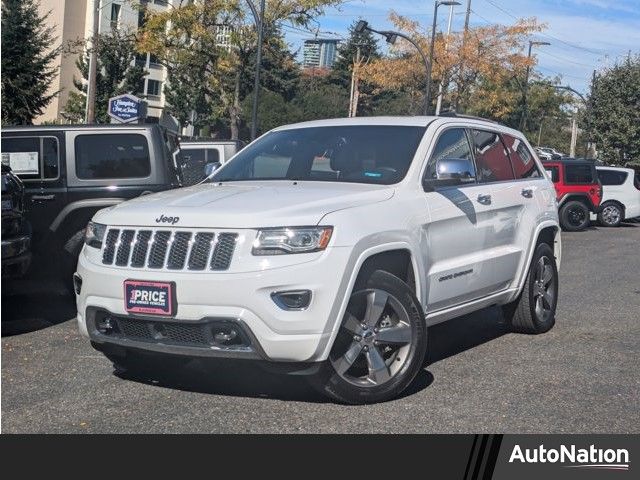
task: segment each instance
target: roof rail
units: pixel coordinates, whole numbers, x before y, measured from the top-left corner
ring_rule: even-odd
[[[482,118],[482,117],[475,116],[462,114],[459,114],[454,110],[441,111],[438,116],[443,117],[457,118],[470,119],[479,120],[496,124],[503,125],[503,124],[494,120]]]

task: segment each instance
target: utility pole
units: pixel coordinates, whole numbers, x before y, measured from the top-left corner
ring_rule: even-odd
[[[471,12],[471,0],[467,0],[467,4],[466,11],[464,26],[464,34],[466,37],[466,35],[468,31],[470,14]]]
[[[534,45],[537,46],[550,45],[550,42],[536,41],[529,40],[528,57],[528,63],[526,69],[525,80],[523,88],[522,103],[523,101],[523,108],[519,130],[524,132],[526,127],[527,107],[527,101],[528,87],[530,72],[530,67],[529,63],[531,58],[532,52],[532,48]]]
[[[570,153],[570,157],[575,157],[576,152],[577,134],[577,111],[573,113],[572,119],[571,132]]]
[[[253,15],[258,35],[257,42],[256,63],[255,67],[254,88],[252,112],[251,140],[255,140],[257,136],[258,118],[258,110],[260,82],[260,75],[262,63],[262,53],[264,29],[265,0],[261,0],[260,7],[260,11],[258,12],[252,0],[247,0],[247,2]]]
[[[90,124],[95,123],[95,110],[96,88],[97,64],[97,52],[99,40],[100,8],[100,0],[93,0],[93,4],[94,10],[93,15],[92,38],[92,46],[89,61],[89,74],[87,90],[85,123]]]
[[[348,118],[357,117],[357,111],[359,96],[359,78],[358,78],[361,59],[361,49],[359,45],[357,47],[357,52],[352,71],[351,86],[349,107]]]
[[[444,86],[442,81],[439,82],[439,87],[435,114],[436,116],[440,114],[441,107],[442,103]],[[449,18],[448,16],[447,39],[447,43],[445,43],[445,50],[447,50],[448,44],[447,46],[449,36],[451,31],[454,5],[450,5]]]

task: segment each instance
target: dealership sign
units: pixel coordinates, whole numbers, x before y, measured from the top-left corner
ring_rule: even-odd
[[[130,123],[145,118],[146,114],[146,103],[134,95],[124,94],[109,99],[108,113],[111,118],[121,123]]]

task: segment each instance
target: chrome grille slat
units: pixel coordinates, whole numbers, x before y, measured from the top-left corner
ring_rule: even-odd
[[[122,232],[118,241],[118,247],[116,255],[115,264],[118,266],[127,266],[129,262],[129,258],[130,256],[132,243],[135,236],[135,230],[126,229],[122,231]]]
[[[195,235],[194,243],[189,256],[188,266],[189,270],[200,271],[205,270],[207,265],[212,247],[213,240],[215,237],[213,233],[207,232],[200,232]]]
[[[228,269],[235,249],[236,240],[238,235],[233,233],[222,233],[218,235],[218,240],[215,246],[211,261],[210,269],[219,271]]]
[[[238,233],[224,232],[176,230],[163,229],[159,230],[149,229],[121,228],[109,228],[105,237],[102,253],[102,264],[143,269],[204,272],[202,271],[224,271],[229,269],[235,250],[238,237]]]
[[[147,230],[138,231],[133,250],[130,265],[133,267],[138,268],[142,268],[146,263],[147,255],[149,247],[149,242],[152,236],[153,231]]]
[[[184,268],[189,248],[189,242],[192,236],[191,232],[178,231],[180,232],[175,232],[170,249],[167,262],[167,268],[173,270],[181,270]]]
[[[111,265],[113,262],[115,254],[115,246],[119,238],[120,234],[120,229],[111,229],[107,234],[105,241],[105,244],[103,252],[103,264]]]
[[[171,231],[156,231],[151,245],[147,267],[155,269],[160,269],[164,267],[166,255],[168,250],[169,242],[171,235]]]

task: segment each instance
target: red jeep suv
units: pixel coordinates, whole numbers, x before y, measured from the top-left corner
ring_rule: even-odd
[[[599,213],[602,196],[602,189],[594,163],[586,160],[565,159],[557,161],[543,161],[544,167],[550,175],[555,187],[559,206],[559,215],[561,227],[567,231],[578,231],[587,227],[590,222],[590,212]]]

